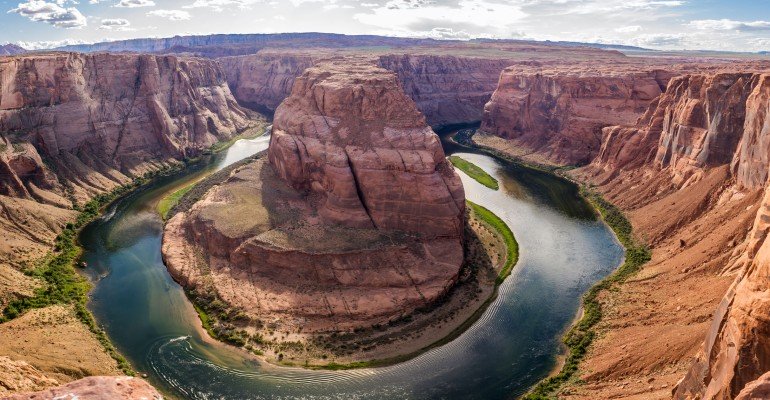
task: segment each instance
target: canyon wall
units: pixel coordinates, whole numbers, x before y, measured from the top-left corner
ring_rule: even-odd
[[[0,196],[4,207],[19,211],[5,214],[43,213],[42,219],[62,212],[48,213],[48,207],[70,209],[74,202],[83,203],[96,194],[105,192],[136,177],[180,159],[197,155],[219,140],[225,140],[249,126],[249,112],[238,105],[230,92],[222,69],[213,61],[162,56],[59,53],[55,54],[0,58]],[[4,234],[7,243],[23,246],[24,240],[39,245],[49,244],[61,220],[38,232],[26,222],[7,217],[1,222],[9,228]]]
[[[633,123],[639,115],[665,88],[669,74],[658,70],[639,71],[625,66],[604,69],[600,66],[585,65],[577,67],[555,66],[550,67],[512,66],[503,70],[496,89],[490,100],[484,107],[481,131],[511,140],[517,145],[546,157],[549,161],[559,164],[577,165],[589,163],[596,155],[602,143],[602,128],[608,125],[627,124]]]
[[[497,86],[500,71],[515,62],[507,57],[495,58],[467,57],[444,55],[419,55],[396,54],[379,56],[378,63],[381,67],[395,72],[406,94],[413,99],[418,108],[426,117],[429,124],[435,126],[481,121],[483,108]]]
[[[404,92],[413,100],[432,126],[481,121],[483,107],[497,86],[498,78],[501,70],[514,62],[507,57],[493,58],[467,57],[450,55],[402,54],[386,54],[378,56],[356,56],[396,73]],[[252,55],[219,58],[227,74],[230,87],[237,100],[243,105],[257,110],[272,112],[290,93],[294,80],[307,68],[322,60],[334,59],[336,55],[327,51],[310,52],[266,50]]]
[[[278,105],[290,94],[295,78],[301,75],[303,71],[316,63],[319,57],[308,54],[277,52],[261,52],[257,54],[234,57],[224,57],[218,59],[227,75],[227,80],[233,94],[240,104],[255,109],[270,113],[274,112]]]
[[[226,140],[254,123],[252,112],[238,106],[227,85],[224,73],[215,61],[164,56],[55,53],[0,58],[0,273],[0,310],[11,300],[32,296],[47,283],[21,272],[33,268],[36,262],[52,250],[55,236],[79,214],[75,207],[149,172],[179,163],[184,158],[199,155],[217,141]],[[30,310],[0,325],[0,358],[8,361],[0,364],[0,380],[13,382],[0,385],[11,392],[40,390],[89,375],[121,375],[115,361],[70,305],[59,304]],[[77,382],[40,393],[21,395],[14,398],[46,398],[70,393],[102,398],[147,396],[151,398],[160,396],[143,381],[106,377]]]
[[[677,399],[733,399],[764,389],[765,383],[757,380],[770,369],[768,353],[770,332],[766,332],[767,309],[764,289],[767,285],[764,251],[767,234],[767,176],[766,137],[769,131],[770,89],[768,75],[749,71],[685,75],[675,78],[634,125],[607,127],[603,130],[604,141],[597,157],[586,167],[573,171],[573,176],[591,183],[607,198],[627,212],[639,238],[652,246],[652,259],[634,278],[600,297],[606,317],[597,327],[601,333],[581,367],[585,384],[572,390],[567,398],[619,397],[643,394],[651,398],[668,398],[672,392]]]

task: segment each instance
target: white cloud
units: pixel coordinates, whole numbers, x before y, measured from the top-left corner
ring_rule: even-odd
[[[261,2],[261,0],[195,0],[195,2],[181,8],[211,8],[217,11],[221,11],[225,8],[234,7],[241,9],[247,9],[253,4]]]
[[[15,13],[37,22],[45,22],[57,27],[66,28],[81,28],[86,26],[87,22],[85,16],[74,7],[64,8],[63,4],[49,3],[43,0],[30,0],[27,2],[18,4],[17,8],[9,10],[8,13]]]
[[[165,18],[172,21],[190,20],[191,16],[189,12],[181,10],[166,10],[162,9],[160,10],[154,10],[147,13],[148,16],[155,16]]]
[[[670,48],[683,47],[688,35],[678,33],[656,33],[652,34],[648,34],[640,35],[629,40],[629,43],[633,45],[642,47],[665,48]]]
[[[648,10],[654,10],[662,8],[669,8],[683,6],[686,1],[672,0],[593,0],[589,1],[575,1],[576,5],[573,7],[566,7],[567,13],[586,14],[610,14],[620,12],[628,12],[626,11],[636,12]]]
[[[155,2],[152,0],[122,0],[114,6],[116,7],[129,8],[150,7],[155,6]]]
[[[631,33],[638,32],[642,30],[642,27],[638,25],[630,25],[632,26],[627,26],[621,27],[614,29],[615,32],[624,33]]]
[[[455,31],[465,31],[472,35],[482,33],[492,36],[509,32],[511,25],[527,16],[518,5],[501,4],[483,0],[460,0],[453,4],[439,4],[435,1],[429,0],[391,0],[381,6],[353,15],[354,19],[364,24],[397,31],[396,34],[431,31],[436,28],[451,29]]]
[[[729,30],[740,31],[751,31],[770,30],[770,21],[750,21],[748,22],[725,19],[720,19],[718,20],[712,19],[710,20],[698,20],[690,21],[687,25],[699,30],[708,30],[725,31]]]
[[[55,48],[63,46],[70,45],[89,44],[94,42],[72,39],[63,39],[65,40],[45,41],[20,41],[16,43],[18,45],[28,50],[39,50]]]
[[[128,20],[122,18],[108,19],[102,19],[99,29],[122,31],[133,30],[129,28],[131,24]]]

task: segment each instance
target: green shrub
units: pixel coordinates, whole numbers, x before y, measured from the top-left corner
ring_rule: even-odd
[[[498,190],[499,186],[498,181],[481,168],[474,164],[457,156],[450,156],[449,159],[452,164],[456,167],[481,184],[494,190]]]

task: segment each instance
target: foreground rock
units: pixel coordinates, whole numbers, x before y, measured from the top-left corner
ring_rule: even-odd
[[[463,260],[464,194],[461,181],[445,157],[437,136],[429,129],[424,118],[399,87],[395,75],[368,63],[345,61],[322,63],[307,70],[294,84],[293,92],[276,111],[268,157],[236,169],[224,183],[209,190],[189,211],[177,214],[167,223],[162,251],[173,277],[202,296],[210,290],[251,321],[259,321],[241,333],[264,342],[279,338],[303,342],[312,336],[388,325],[442,298],[457,281]]]
[[[36,392],[16,394],[6,398],[10,400],[31,400],[60,399],[73,400],[77,399],[88,400],[161,400],[163,396],[145,381],[137,378],[129,377],[106,377],[98,376],[85,378],[67,384]]]

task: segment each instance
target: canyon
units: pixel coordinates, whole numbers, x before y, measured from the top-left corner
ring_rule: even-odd
[[[172,276],[204,301],[223,301],[234,318],[249,321],[242,330],[228,325],[218,334],[270,342],[272,332],[287,332],[282,342],[312,343],[309,338],[387,325],[443,298],[462,276],[463,240],[468,235],[463,188],[430,127],[481,122],[475,143],[523,161],[551,167],[576,166],[565,174],[597,191],[627,214],[639,242],[649,245],[653,259],[628,280],[599,295],[603,316],[596,328],[597,336],[578,370],[581,383],[569,382],[557,395],[564,398],[755,398],[767,392],[767,280],[767,192],[770,79],[768,62],[676,57],[628,57],[616,51],[518,42],[436,43],[419,39],[283,36],[259,38],[235,35],[231,38],[168,39],[72,48],[78,51],[139,51],[159,54],[45,53],[0,57],[0,226],[0,305],[33,296],[41,281],[24,273],[53,246],[56,237],[90,199],[149,174],[181,166],[183,161],[206,153],[211,146],[266,124],[257,112],[274,116],[270,150],[255,161],[241,165],[167,222],[162,251]],[[0,326],[18,337],[44,337],[57,325],[86,338],[74,352],[100,361],[79,371],[61,359],[33,360],[26,354],[55,352],[51,343],[28,344],[16,338],[0,349],[0,381],[31,382],[27,385],[0,384],[12,392],[43,390],[88,375],[120,375],[116,364],[68,306],[56,305],[28,312]],[[267,353],[272,362],[288,350]],[[124,378],[102,378],[107,386]]]

